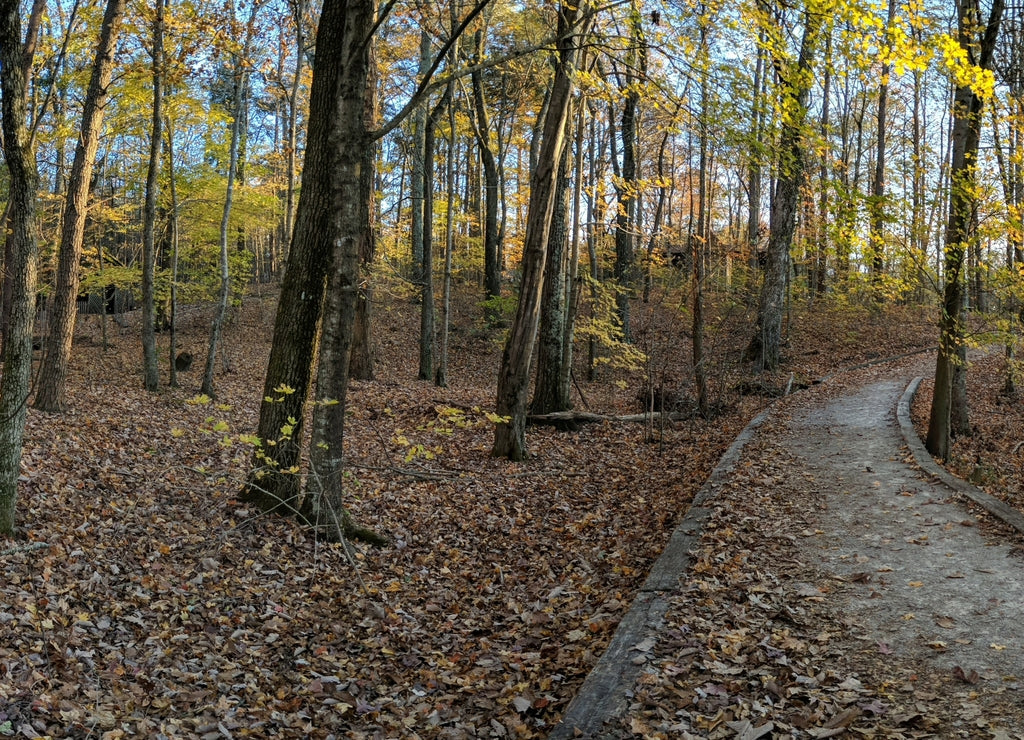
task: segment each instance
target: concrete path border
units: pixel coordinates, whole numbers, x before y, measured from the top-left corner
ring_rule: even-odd
[[[897,406],[897,419],[905,442],[908,446],[916,465],[928,474],[940,480],[943,484],[966,497],[1024,535],[1024,514],[1005,503],[965,481],[954,476],[937,463],[926,449],[911,421],[910,411],[913,400],[923,378],[917,376],[906,388]]]
[[[668,607],[670,594],[678,589],[680,577],[688,572],[692,564],[690,551],[700,537],[717,492],[738,461],[745,446],[774,409],[773,403],[749,422],[726,451],[696,495],[686,515],[673,532],[664,550],[654,565],[627,613],[620,622],[609,644],[569,705],[560,722],[548,737],[552,740],[567,740],[571,738],[603,738],[602,730],[606,721],[623,714],[628,707],[629,695],[641,671],[643,661],[634,662],[631,654],[634,648],[648,638],[656,636]]]

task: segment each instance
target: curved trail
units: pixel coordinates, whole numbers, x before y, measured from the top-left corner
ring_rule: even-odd
[[[925,478],[899,454],[903,441],[894,411],[906,384],[903,380],[874,382],[825,405],[793,414],[789,439],[783,442],[803,464],[802,476],[808,476],[830,494],[823,509],[810,519],[821,533],[805,539],[806,551],[824,570],[856,585],[847,596],[847,608],[870,634],[895,653],[927,645],[929,661],[938,669],[959,667],[999,678],[1024,672],[1024,564],[1008,545],[985,536],[958,496],[946,484]]]
[[[860,374],[863,384],[837,388],[830,382],[761,415],[735,443],[699,493],[605,652],[550,737],[628,737],[631,718],[638,710],[632,698],[643,693],[642,685],[667,680],[656,664],[641,665],[637,651],[666,640],[667,626],[686,629],[693,550],[705,528],[715,528],[714,507],[756,496],[794,504],[800,511],[801,521],[765,521],[758,525],[763,549],[781,534],[795,543],[802,570],[795,577],[824,585],[814,600],[823,602],[849,643],[849,652],[877,649],[873,678],[881,687],[899,681],[896,669],[886,677],[887,660],[913,666],[918,687],[949,685],[949,676],[965,675],[964,689],[976,684],[999,697],[1007,713],[991,711],[999,726],[1015,731],[1024,700],[1024,563],[1008,543],[979,525],[962,495],[917,465],[906,449],[895,409],[916,367],[889,368],[880,380],[876,370]],[[742,473],[752,453],[743,446],[774,450],[786,461],[771,484],[753,487]],[[696,664],[692,649],[675,654],[653,648],[663,666]],[[682,698],[675,707],[661,704],[662,715],[685,718],[676,728],[680,732],[691,709]],[[807,583],[795,581],[793,572],[779,572],[789,591],[806,597]],[[1024,737],[948,730],[929,737]]]

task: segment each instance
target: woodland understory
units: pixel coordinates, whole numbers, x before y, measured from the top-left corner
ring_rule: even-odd
[[[794,388],[856,365],[926,348],[935,342],[935,309],[925,308],[794,307],[780,373],[752,376],[740,361],[749,320],[745,306],[716,299],[708,338],[715,416],[660,423],[613,422],[582,424],[573,432],[535,424],[528,429],[530,460],[517,464],[491,457],[493,393],[502,332],[484,326],[474,301],[458,299],[453,319],[450,388],[416,380],[409,353],[416,343],[418,306],[408,299],[377,294],[378,380],[354,382],[349,399],[346,496],[354,517],[391,538],[385,549],[354,544],[351,563],[341,545],[321,543],[292,520],[260,514],[235,499],[251,464],[251,448],[242,436],[255,427],[276,297],[249,294],[227,328],[216,402],[203,402],[195,373],[181,375],[183,387],[149,395],[138,382],[142,361],[135,314],[102,350],[97,316],[79,319],[68,390],[69,411],[61,416],[29,411],[19,506],[22,537],[0,541],[5,577],[0,585],[0,737],[545,737],[604,648],[673,528],[725,448],[753,415],[793,378]],[[634,341],[647,352],[647,365],[630,371],[601,368],[592,383],[578,366],[575,407],[611,415],[640,412],[639,391],[651,383],[677,392],[688,409],[689,362],[686,311],[658,299],[634,306]],[[952,468],[1023,508],[1022,405],[1000,395],[1005,367],[996,353],[972,365],[969,384],[976,434],[958,441]],[[211,310],[192,307],[182,313],[180,346],[201,352]],[[741,637],[752,650],[763,637],[753,628]]]

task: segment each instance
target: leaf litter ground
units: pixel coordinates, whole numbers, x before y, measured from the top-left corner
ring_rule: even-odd
[[[34,737],[544,737],[596,659],[679,517],[730,440],[768,399],[734,393],[744,317],[724,315],[713,337],[722,413],[710,423],[694,420],[652,427],[641,424],[589,424],[572,433],[531,426],[531,461],[517,465],[490,458],[491,428],[484,414],[492,408],[499,341],[476,324],[470,307],[454,321],[451,387],[443,390],[414,380],[415,307],[395,300],[380,306],[378,380],[354,384],[347,434],[351,509],[360,521],[390,535],[395,544],[386,550],[358,549],[358,575],[337,546],[319,543],[287,520],[257,515],[234,498],[250,464],[250,450],[236,435],[254,430],[274,304],[270,298],[249,297],[229,330],[216,402],[192,403],[199,378],[182,375],[184,387],[152,396],[140,390],[137,329],[116,330],[112,349],[102,352],[93,324],[80,323],[66,415],[30,414],[19,506],[27,539],[0,542],[5,576],[0,588],[0,734]],[[797,322],[789,368],[800,383],[868,358],[907,351],[930,341],[930,327],[917,316],[818,315]],[[591,409],[608,413],[636,412],[637,389],[652,382],[687,391],[688,340],[680,315],[662,307],[641,315],[639,340],[652,359],[644,371],[602,371],[599,382],[579,384]],[[201,355],[207,324],[205,314],[186,314],[183,346]],[[741,552],[724,551],[704,564],[734,589],[729,563]],[[765,636],[752,626],[727,637],[737,650],[752,650]],[[746,549],[758,553],[768,542],[750,541]]]

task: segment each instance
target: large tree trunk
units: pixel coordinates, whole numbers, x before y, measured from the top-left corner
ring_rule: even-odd
[[[532,174],[522,265],[522,280],[516,314],[504,350],[498,378],[496,412],[508,420],[496,425],[493,455],[522,461],[527,455],[525,439],[526,408],[530,365],[538,324],[550,227],[556,198],[555,177],[564,144],[565,125],[573,87],[571,72],[577,52],[577,39],[584,31],[577,28],[571,33],[581,13],[578,7],[563,4],[559,9],[558,26],[558,62],[543,125],[542,141],[538,154],[537,165]]]
[[[14,529],[16,500],[32,362],[32,334],[35,309],[37,246],[35,236],[36,200],[38,177],[26,124],[27,67],[31,66],[31,57],[26,54],[32,44],[21,44],[20,3],[16,0],[0,0],[0,90],[2,94],[2,126],[4,154],[10,177],[9,186],[8,220],[5,231],[7,260],[5,264],[10,311],[3,344],[3,372],[0,378],[0,535],[11,535]]]
[[[376,16],[375,0],[353,0],[347,3],[325,2],[317,40],[317,60],[323,57],[342,68],[337,80],[331,140],[333,164],[330,180],[332,218],[330,224],[332,252],[317,374],[316,400],[313,411],[309,477],[302,512],[305,519],[329,538],[349,534],[352,527],[343,505],[344,428],[352,333],[359,283],[359,266],[363,240],[369,237],[372,207],[365,188],[364,172],[374,170],[374,149],[368,133],[373,113],[372,89],[367,85],[371,65],[370,38]]]
[[[83,107],[81,129],[73,163],[63,215],[55,289],[49,313],[49,323],[42,368],[34,407],[47,412],[64,411],[66,379],[71,352],[76,313],[84,230],[88,211],[88,198],[92,172],[102,127],[108,88],[113,70],[114,55],[126,0],[108,0],[102,23],[89,85]]]
[[[142,295],[142,334],[144,377],[144,388],[149,391],[157,391],[159,384],[155,331],[155,229],[159,175],[161,155],[163,114],[162,110],[163,94],[163,40],[164,0],[155,0],[155,15],[153,31],[153,108],[150,150],[144,211]]]
[[[804,155],[803,124],[806,116],[815,54],[825,19],[821,13],[804,10],[804,32],[797,64],[776,60],[779,68],[784,70],[782,93],[784,99],[779,148],[779,173],[771,206],[770,233],[765,270],[754,333],[745,352],[745,358],[760,369],[773,370],[779,366],[785,298],[800,186],[803,179]]]
[[[291,472],[298,465],[303,431],[306,400],[309,394],[316,341],[327,273],[330,264],[332,209],[330,182],[334,159],[330,138],[333,132],[334,110],[341,70],[329,55],[318,54],[314,61],[307,140],[294,227],[278,304],[263,392],[257,435],[262,442],[254,457],[254,470],[246,484],[243,497],[265,511],[280,509],[285,513],[296,513],[300,491],[299,476]],[[333,8],[337,3],[330,3],[333,14],[344,12]]]
[[[977,161],[984,101],[969,85],[958,85],[954,93],[951,144],[949,214],[945,243],[945,282],[940,317],[940,338],[931,411],[926,442],[927,449],[934,456],[944,459],[949,457],[951,437],[970,432],[965,376],[958,379],[956,373],[965,371],[963,315],[965,258],[971,241],[978,238],[974,230],[977,195]],[[967,52],[970,61],[982,69],[991,69],[993,53],[1004,6],[1003,0],[994,0],[987,25],[981,26],[979,0],[965,0],[958,7],[958,42]]]
[[[373,286],[372,271],[376,250],[376,241],[374,197],[376,167],[367,167],[361,173],[361,188],[359,198],[366,201],[370,206],[367,225],[367,233],[360,243],[360,254],[361,276],[356,302],[351,355],[349,362],[349,377],[358,380],[372,380],[374,376],[375,354],[372,331]],[[371,52],[367,74],[367,88],[370,121],[376,121],[376,103],[377,69],[375,57]],[[375,161],[377,154],[377,147],[371,143],[370,162]]]
[[[563,346],[567,339],[565,329],[566,291],[566,246],[568,234],[568,160],[569,146],[565,145],[562,152],[556,176],[555,201],[551,224],[541,301],[535,387],[529,413],[542,414],[568,410],[570,406],[568,394],[563,392],[562,379]]]

